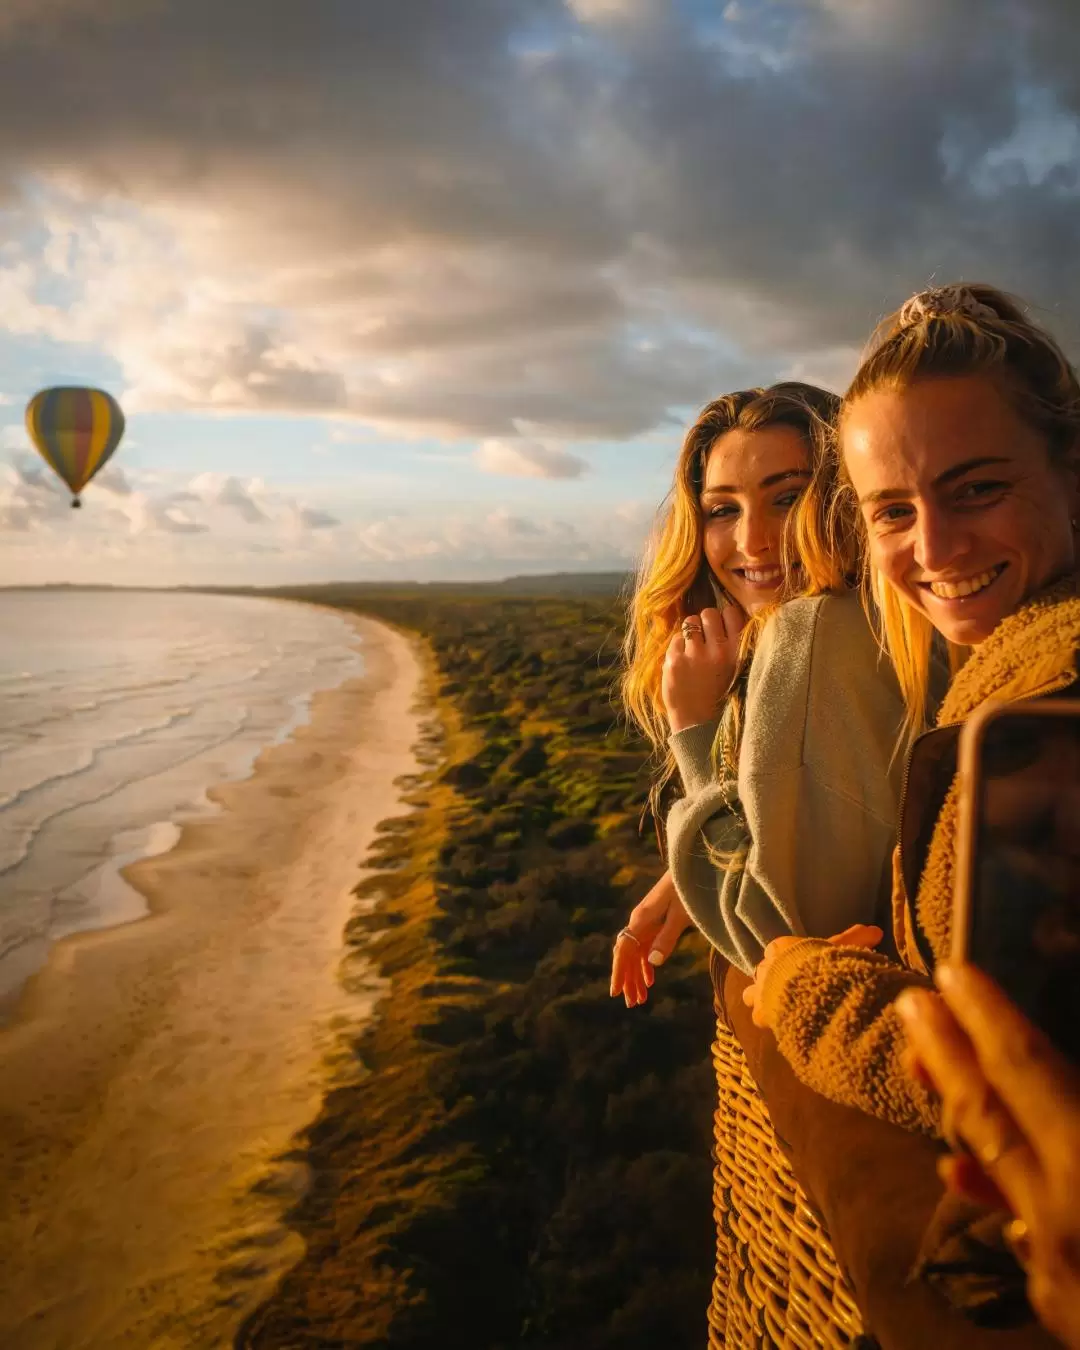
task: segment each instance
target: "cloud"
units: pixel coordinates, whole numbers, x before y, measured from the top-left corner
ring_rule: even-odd
[[[94,514],[94,525],[108,530],[111,520],[127,521],[129,535],[133,536],[156,535],[191,535],[208,533],[210,526],[191,512],[184,494],[173,494],[154,496],[142,491],[133,491],[118,497],[102,515]],[[97,503],[87,502],[87,509],[96,511]]]
[[[339,519],[327,511],[270,488],[258,478],[243,480],[231,475],[204,473],[179,486],[152,473],[129,473],[110,463],[95,477],[84,493],[85,509],[79,522],[83,566],[102,556],[125,534],[130,541],[161,541],[169,537],[210,536],[225,547],[224,567],[247,555],[302,547],[310,540],[333,533],[340,525]],[[0,465],[0,528],[34,541],[44,556],[53,548],[52,536],[70,527],[70,496],[53,474],[30,453],[22,450]]]
[[[306,531],[324,530],[335,527],[341,522],[330,513],[302,505],[297,505],[294,509],[294,520],[301,530]]]
[[[7,450],[25,451],[29,449],[30,443],[27,433],[22,425],[7,425],[0,429],[0,449]]]
[[[258,524],[269,519],[268,515],[257,502],[253,493],[259,489],[255,479],[245,485],[235,476],[206,472],[192,480],[189,490],[195,497],[203,501],[232,509],[248,524]]]
[[[62,519],[70,508],[67,494],[60,485],[27,455],[16,457],[0,467],[0,528],[17,533],[29,533],[39,526]]]
[[[518,441],[489,439],[482,442],[474,454],[474,462],[485,472],[510,476],[555,479],[576,479],[588,469],[584,460],[568,452],[533,441]]]
[[[92,480],[95,487],[117,496],[127,496],[132,494],[133,488],[123,469],[118,465],[110,463],[100,470]]]
[[[708,7],[685,0],[415,0],[393,5],[342,5],[336,0],[190,0],[168,7],[149,0],[9,0],[0,23],[0,267],[0,319],[10,332],[101,346],[121,365],[131,406],[304,413],[351,417],[378,430],[486,440],[479,463],[551,466],[517,445],[524,425],[539,447],[576,438],[626,438],[669,423],[720,390],[798,370],[838,372],[881,313],[931,278],[988,277],[1047,307],[1067,338],[1080,327],[1080,276],[1073,265],[1080,137],[1080,34],[1071,0],[777,0]]]
[[[507,506],[499,506],[478,517],[445,513],[433,518],[420,512],[373,521],[342,533],[337,543],[353,574],[375,564],[397,573],[441,575],[439,569],[448,569],[445,575],[496,575],[520,567],[558,571],[574,565],[584,568],[620,569],[631,565],[641,549],[651,517],[637,511],[620,515],[606,510],[578,512],[575,517],[527,514]]]

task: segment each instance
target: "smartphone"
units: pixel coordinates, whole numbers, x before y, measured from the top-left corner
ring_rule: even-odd
[[[960,800],[959,841],[955,879],[953,958],[974,964],[991,976],[1014,1002],[1073,1060],[1080,1063],[1080,700],[1045,700],[983,706],[962,728],[959,745]]]

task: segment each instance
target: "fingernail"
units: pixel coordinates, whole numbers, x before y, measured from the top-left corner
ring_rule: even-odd
[[[957,982],[957,972],[954,967],[947,963],[937,964],[934,973],[934,980],[938,987],[944,991],[955,989]]]
[[[895,1002],[896,1011],[905,1024],[910,1025],[918,1021],[920,1016],[920,1001],[917,993],[910,989],[902,992]]]
[[[649,954],[647,959],[650,965],[654,967],[662,965],[666,958],[664,953],[658,949],[654,949]]]

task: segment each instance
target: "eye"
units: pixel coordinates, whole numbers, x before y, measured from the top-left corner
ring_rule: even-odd
[[[912,507],[905,504],[889,504],[874,514],[872,523],[883,527],[896,526],[903,523],[913,515]]]
[[[790,509],[797,501],[802,494],[802,488],[794,488],[786,491],[778,496],[775,501],[774,505],[782,509]]]
[[[957,502],[963,505],[983,505],[1001,494],[1009,488],[1010,483],[1000,480],[978,480],[963,484],[957,489],[956,496]]]
[[[739,510],[738,506],[733,503],[725,503],[712,507],[707,513],[707,519],[729,518],[738,514]]]

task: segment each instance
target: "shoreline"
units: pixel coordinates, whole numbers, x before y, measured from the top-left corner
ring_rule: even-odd
[[[28,985],[47,965],[57,944],[77,935],[106,931],[149,917],[151,911],[146,898],[127,877],[131,865],[170,851],[178,845],[185,826],[217,817],[223,809],[216,795],[219,789],[251,780],[262,756],[311,722],[316,698],[367,676],[364,649],[355,642],[363,632],[358,615],[315,603],[308,603],[307,608],[318,609],[344,623],[353,632],[350,644],[362,670],[336,687],[310,689],[288,697],[283,721],[261,743],[245,745],[243,754],[224,776],[203,782],[195,796],[175,804],[170,815],[131,829],[117,828],[107,842],[108,851],[94,867],[59,890],[55,898],[62,903],[71,892],[83,893],[83,900],[66,921],[54,919],[49,931],[0,954],[0,1031],[20,1020],[19,1011]],[[277,596],[265,596],[264,602],[289,604],[304,603]],[[97,891],[93,903],[87,904],[84,893],[89,884]]]
[[[347,990],[340,975],[348,954],[344,938],[365,856],[380,822],[400,809],[402,779],[417,771],[422,665],[416,642],[385,624],[335,610],[364,634],[365,674],[311,698],[311,717],[258,755],[252,775],[209,790],[217,812],[184,821],[174,849],[127,864],[119,874],[145,898],[149,913],[136,921],[72,934],[53,943],[45,967],[30,979],[0,1036],[0,1071],[6,1085],[0,1123],[0,1257],[6,1265],[0,1339],[30,1350],[132,1343],[168,1347],[221,1346],[303,1249],[282,1218],[305,1184],[303,1169],[287,1158],[297,1134],[314,1116],[338,1069],[341,1042],[369,1019],[383,986],[371,971],[350,969]]]

